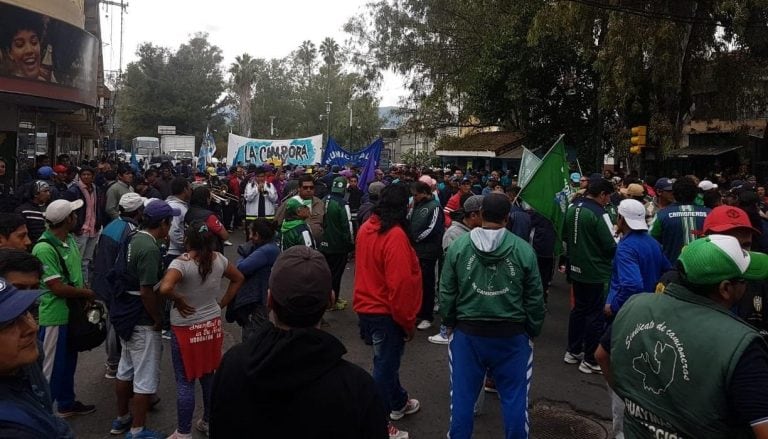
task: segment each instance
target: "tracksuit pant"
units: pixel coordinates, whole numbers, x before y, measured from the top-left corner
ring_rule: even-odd
[[[51,397],[56,404],[59,411],[67,410],[71,408],[75,402],[74,379],[77,365],[78,353],[70,350],[67,346],[68,325],[58,326],[39,326],[38,339],[42,344],[45,355],[43,366],[43,372],[50,385]]]
[[[436,271],[437,259],[433,259],[419,258],[419,262],[422,275],[422,305],[417,317],[418,320],[425,320],[432,322],[434,319],[435,291],[436,287]]]
[[[341,295],[341,290],[340,292],[342,278],[345,271],[348,259],[348,253],[323,253],[332,276],[332,287],[336,296],[337,302]]]
[[[529,423],[527,407],[533,364],[533,344],[527,334],[521,334],[509,337],[487,337],[470,335],[456,328],[449,346],[449,353],[451,388],[451,418],[448,438],[453,439],[471,439],[473,430],[475,401],[482,390],[487,369],[493,377],[500,397],[505,427],[504,438],[509,439],[527,439],[529,434]]]
[[[568,352],[574,354],[584,353],[584,360],[593,365],[597,364],[594,355],[604,328],[605,321],[603,311],[605,302],[604,297],[604,285],[600,283],[594,284],[573,281],[574,308],[570,311],[568,334]]]

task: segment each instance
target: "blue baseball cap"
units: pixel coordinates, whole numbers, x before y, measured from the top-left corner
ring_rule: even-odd
[[[53,169],[49,166],[43,166],[38,169],[37,173],[39,178],[45,179],[49,179],[54,173]]]
[[[580,182],[581,174],[577,172],[574,172],[570,174],[570,178],[572,182],[576,183]]]
[[[152,219],[157,220],[181,215],[180,209],[171,207],[167,202],[159,199],[153,199],[146,203],[143,215]]]
[[[20,290],[4,279],[0,277],[0,325],[12,321],[20,316],[28,310],[43,292],[39,290]]]
[[[656,190],[667,191],[671,191],[673,186],[673,181],[667,178],[659,178],[655,184],[655,188]]]

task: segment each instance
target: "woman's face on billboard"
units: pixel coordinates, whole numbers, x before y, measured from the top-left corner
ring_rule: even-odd
[[[19,30],[14,36],[11,42],[9,56],[13,63],[14,67],[14,72],[17,76],[21,76],[36,80],[40,75],[41,57],[40,42],[37,33],[31,30]]]

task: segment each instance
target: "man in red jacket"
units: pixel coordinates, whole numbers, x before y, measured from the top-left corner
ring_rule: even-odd
[[[422,296],[421,287],[422,283],[419,262],[414,250],[411,246],[406,230],[409,190],[405,185],[392,184],[382,190],[378,204],[369,220],[362,225],[357,235],[355,265],[355,279],[353,297],[353,309],[358,313],[361,331],[366,343],[373,346],[374,358],[373,377],[391,420],[398,420],[419,410],[419,401],[410,397],[400,384],[399,370],[405,342],[412,340],[415,330],[416,315],[420,311]],[[389,439],[407,439],[409,435],[389,423]]]
[[[236,203],[230,203],[226,206],[229,210],[228,215],[226,215],[225,226],[228,230],[230,232],[240,227],[241,223],[239,204],[242,202],[241,197],[241,185],[243,180],[244,170],[242,166],[238,166],[234,168],[234,172],[231,172],[227,183],[229,192],[240,200]]]

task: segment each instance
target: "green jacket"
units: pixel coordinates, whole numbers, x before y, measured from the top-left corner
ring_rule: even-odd
[[[351,214],[348,203],[340,196],[333,194],[326,197],[325,204],[325,213],[323,227],[323,236],[319,243],[318,250],[323,253],[332,254],[342,254],[349,253],[354,247],[353,232],[353,228],[351,220]]]
[[[679,284],[671,283],[663,294],[638,294],[627,301],[618,314],[612,328],[611,361],[615,390],[626,404],[624,430],[627,438],[648,438],[665,437],[724,439],[751,437],[749,426],[738,428],[728,424],[727,388],[733,371],[745,350],[752,343],[761,340],[758,331],[706,297],[694,293]]]
[[[289,229],[281,231],[280,238],[280,247],[282,251],[297,245],[303,245],[316,250],[317,246],[309,226],[305,223],[301,223],[296,226]]]
[[[528,335],[532,337],[540,334],[544,318],[543,292],[535,253],[529,244],[505,229],[493,230],[477,228],[457,238],[448,248],[440,279],[440,310],[445,326],[454,327],[457,321],[505,321],[523,324]]]
[[[566,244],[569,261],[569,276],[571,280],[584,283],[605,284],[610,280],[612,261],[616,247],[616,242],[613,236],[613,230],[604,208],[590,198],[584,197],[578,199],[567,209],[563,234],[563,238]]]

